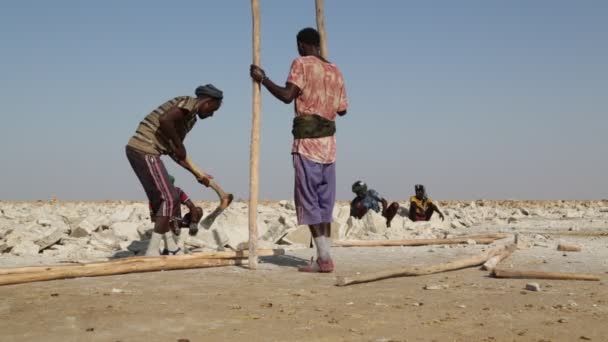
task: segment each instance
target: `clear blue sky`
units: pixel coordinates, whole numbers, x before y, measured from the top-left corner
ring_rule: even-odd
[[[349,114],[338,121],[338,198],[351,198],[350,185],[360,177],[391,200],[409,198],[416,183],[426,184],[432,197],[440,199],[587,199],[608,198],[608,1],[515,0],[509,1],[348,1],[326,0],[326,20],[330,58],[343,69],[350,103]],[[124,146],[141,119],[159,104],[177,95],[189,95],[197,85],[211,82],[225,91],[225,103],[212,119],[200,121],[185,141],[190,155],[201,167],[215,176],[221,185],[241,198],[248,198],[251,86],[248,70],[251,59],[251,15],[248,1],[51,1],[9,0],[0,2],[0,64],[1,142],[0,200],[49,199],[52,195],[71,200],[144,199],[144,194],[124,155]],[[264,91],[261,138],[261,199],[283,199],[292,197],[293,172],[290,155],[292,106],[282,104]],[[295,35],[300,28],[315,25],[314,1],[262,1],[262,63],[271,79],[283,83],[296,52]],[[186,172],[168,162],[169,168],[189,194],[196,199],[214,199],[214,194],[196,184]]]

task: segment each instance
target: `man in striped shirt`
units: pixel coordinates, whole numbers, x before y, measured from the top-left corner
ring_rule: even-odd
[[[183,143],[184,139],[196,123],[197,118],[204,119],[212,116],[215,111],[221,106],[223,95],[222,91],[210,84],[196,88],[195,93],[196,97],[186,96],[176,97],[164,103],[145,117],[126,146],[126,155],[132,167],[143,187],[151,205],[151,211],[154,216],[154,231],[147,250],[146,255],[151,256],[159,255],[161,240],[165,241],[169,254],[179,254],[180,250],[176,244],[170,226],[171,220],[180,219],[179,214],[180,204],[179,193],[171,182],[169,176],[160,156],[168,155],[180,165],[186,159],[186,149]],[[203,178],[196,178],[200,183],[208,185],[211,176],[207,175]]]

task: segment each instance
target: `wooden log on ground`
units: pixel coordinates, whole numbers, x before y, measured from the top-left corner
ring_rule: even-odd
[[[598,281],[600,280],[599,276],[590,274],[566,273],[551,272],[529,271],[514,271],[506,270],[494,269],[491,274],[494,278],[526,279],[539,279],[562,280],[575,280]]]
[[[582,250],[582,246],[578,245],[576,245],[560,243],[559,245],[558,243],[557,249],[558,251],[571,252],[579,252]]]
[[[486,270],[490,271],[494,269],[501,261],[509,257],[517,248],[517,241],[513,242],[515,243],[509,245],[500,253],[492,257],[485,262],[482,266],[482,270]]]
[[[256,269],[258,260],[255,252],[257,248],[258,229],[257,224],[257,208],[259,192],[259,149],[260,131],[261,99],[261,86],[258,82],[252,81],[252,121],[250,151],[250,179],[249,188],[250,192],[249,197],[249,226],[249,248],[250,252],[249,259],[249,269]],[[252,41],[253,65],[261,66],[261,57],[260,36],[261,34],[259,0],[251,0],[252,22]]]
[[[395,269],[382,271],[370,274],[348,277],[338,276],[336,286],[342,286],[370,282],[390,278],[408,276],[419,276],[461,269],[481,265],[490,258],[501,253],[507,248],[511,248],[510,245],[500,245],[478,255],[458,259],[450,262],[427,266],[411,267],[406,267]]]
[[[213,259],[203,258],[187,260],[175,260],[169,256],[161,259],[156,258],[140,260],[136,262],[129,263],[104,267],[90,267],[90,265],[70,266],[65,267],[43,272],[33,272],[17,274],[8,274],[0,276],[0,285],[19,284],[32,282],[85,277],[105,276],[112,275],[158,271],[189,269],[236,265],[242,265],[246,264],[246,260],[236,259]]]
[[[466,243],[470,240],[474,240],[478,244],[489,244],[499,239],[508,237],[510,235],[504,234],[489,234],[485,235],[467,236],[454,238],[442,239],[420,239],[398,240],[352,240],[334,241],[332,245],[340,247],[368,247],[391,246],[418,246],[431,245],[454,244],[461,244]]]
[[[127,265],[137,264],[143,262],[151,263],[155,260],[165,260],[169,258],[174,262],[188,262],[193,260],[210,259],[241,259],[249,256],[249,251],[220,251],[218,252],[203,252],[186,255],[170,256],[148,257],[144,256],[123,258],[104,262],[96,262],[80,264],[49,266],[18,267],[6,268],[0,269],[0,276],[10,274],[19,274],[41,272],[51,272],[63,270],[70,268],[83,267],[87,269],[102,268],[109,268]],[[284,255],[284,249],[264,249],[256,251],[258,256],[269,256]]]

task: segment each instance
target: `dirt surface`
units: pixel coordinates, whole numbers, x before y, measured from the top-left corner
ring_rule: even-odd
[[[0,287],[0,341],[225,341],[230,340],[277,341],[513,341],[608,341],[608,246],[608,237],[599,237],[562,237],[561,241],[584,244],[585,248],[581,253],[562,253],[553,248],[537,247],[520,250],[500,265],[505,268],[599,274],[600,282],[494,279],[476,268],[418,277],[398,278],[345,287],[335,287],[335,276],[369,272],[396,267],[438,263],[481,252],[484,246],[345,248],[333,248],[337,267],[336,274],[300,274],[294,268],[308,261],[313,250],[288,251],[286,256],[264,258],[257,271],[250,271],[243,267],[235,267],[147,273],[51,281]],[[539,282],[542,291],[535,292],[524,289],[527,282]],[[425,290],[425,285],[439,285],[437,290]]]

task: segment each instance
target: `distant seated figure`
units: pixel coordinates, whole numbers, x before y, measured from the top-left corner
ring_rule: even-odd
[[[368,189],[366,184],[362,181],[357,181],[352,186],[352,191],[357,195],[352,201],[350,207],[350,216],[360,219],[370,210],[377,212],[380,212],[380,202],[382,205],[382,216],[386,218],[386,224],[389,228],[391,223],[399,208],[399,203],[393,202],[389,207],[387,200],[381,197],[378,192],[372,189]]]
[[[415,187],[415,191],[416,195],[410,198],[410,205],[409,216],[410,220],[415,221],[429,221],[431,218],[434,212],[437,212],[440,216],[442,220],[444,220],[444,216],[439,210],[437,206],[432,202],[431,198],[427,197],[426,191],[424,186],[418,183]]]

